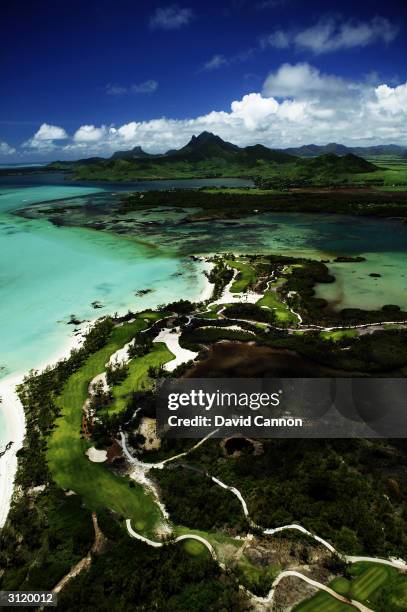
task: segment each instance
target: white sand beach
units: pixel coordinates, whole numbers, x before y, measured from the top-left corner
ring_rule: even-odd
[[[23,409],[15,390],[16,385],[22,381],[23,376],[19,375],[12,375],[0,381],[0,395],[1,399],[0,410],[4,413],[7,430],[6,440],[5,444],[12,442],[11,446],[0,458],[0,528],[3,526],[6,520],[10,506],[14,483],[14,479],[17,466],[17,460],[16,453],[21,448],[25,433],[25,422]],[[0,451],[5,451],[2,447]]]
[[[210,282],[207,276],[215,266],[213,262],[208,261],[207,259],[203,259],[203,268],[205,283],[205,285],[197,301],[201,302],[209,300],[212,296],[214,288],[214,284]]]

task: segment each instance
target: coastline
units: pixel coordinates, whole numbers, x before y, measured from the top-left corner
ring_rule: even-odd
[[[11,374],[0,381],[0,408],[3,412],[6,424],[6,438],[3,445],[13,442],[11,446],[0,459],[0,529],[5,525],[14,491],[14,482],[17,469],[17,451],[22,448],[24,442],[26,427],[24,410],[16,391],[16,386],[20,384],[28,372]],[[35,370],[42,371],[51,364],[55,363],[59,360],[68,357],[73,348],[80,348],[84,336],[97,319],[88,323],[81,334],[69,336],[64,346],[45,363],[39,365]]]
[[[199,261],[203,264],[202,273],[205,281],[205,285],[199,294],[197,300],[199,302],[203,302],[211,299],[213,293],[214,287],[213,283],[210,282],[208,275],[214,267],[214,263],[208,260],[209,255],[205,257],[199,257]]]
[[[23,381],[23,375],[15,374],[7,377],[0,382],[0,396],[2,401],[0,407],[5,417],[7,432],[7,437],[4,444],[12,442],[11,446],[0,459],[0,528],[2,528],[6,520],[9,510],[14,488],[14,480],[17,467],[17,452],[22,446],[25,435],[25,418],[23,408],[15,390],[16,386]]]
[[[17,469],[17,452],[23,446],[25,435],[25,417],[23,407],[16,392],[16,386],[21,383],[28,372],[23,373],[13,373],[0,380],[0,396],[1,400],[0,407],[4,414],[6,426],[6,437],[4,441],[4,446],[11,442],[11,446],[0,458],[0,529],[4,526],[9,512],[14,489],[14,482]],[[63,347],[43,363],[34,368],[40,372],[50,365],[69,356],[72,350],[81,347],[85,336],[99,318],[95,318],[87,323],[78,335],[70,333]],[[213,267],[212,263],[200,257],[199,261],[202,265],[201,272],[205,280],[204,285],[197,297],[197,301],[206,301],[212,296],[213,286],[206,274]],[[1,447],[0,452],[5,449]]]

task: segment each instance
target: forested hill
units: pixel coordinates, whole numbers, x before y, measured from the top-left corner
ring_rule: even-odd
[[[154,179],[238,177],[270,179],[293,183],[297,181],[318,182],[322,180],[326,182],[336,182],[349,175],[372,172],[378,169],[375,165],[351,153],[341,156],[332,153],[311,159],[301,158],[280,150],[269,148],[259,144],[245,147],[239,147],[209,132],[203,132],[198,136],[193,136],[185,146],[177,150],[172,149],[161,155],[153,155],[146,153],[140,146],[128,151],[115,152],[109,159],[93,158],[71,162],[55,162],[49,165],[48,169],[61,169],[73,172],[76,179],[81,180],[127,181],[143,179]]]

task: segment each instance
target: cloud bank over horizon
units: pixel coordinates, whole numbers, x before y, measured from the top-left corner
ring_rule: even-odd
[[[372,76],[363,81],[351,81],[333,74],[325,74],[309,63],[303,62],[294,64],[285,63],[266,77],[261,91],[246,94],[241,99],[232,101],[229,111],[211,111],[206,114],[191,118],[177,119],[162,117],[146,121],[131,121],[120,126],[84,124],[69,135],[63,127],[43,123],[34,135],[21,146],[23,156],[37,154],[47,159],[59,157],[67,159],[95,155],[108,155],[117,150],[130,148],[140,145],[147,151],[156,153],[183,146],[193,135],[205,130],[213,132],[225,139],[242,146],[260,143],[273,148],[282,148],[312,143],[323,144],[335,141],[354,146],[385,143],[407,144],[407,82],[396,85],[381,83]],[[0,144],[0,154],[7,154],[7,143]]]

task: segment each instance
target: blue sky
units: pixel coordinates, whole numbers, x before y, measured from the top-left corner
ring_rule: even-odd
[[[407,42],[406,29],[407,3],[391,0],[385,3],[365,0],[332,2],[293,0],[236,0],[168,3],[164,1],[106,0],[30,1],[14,0],[1,9],[0,30],[1,49],[0,60],[1,95],[0,100],[0,159],[7,160],[70,158],[93,154],[109,155],[111,151],[141,144],[146,150],[159,151],[184,144],[192,134],[207,128],[241,145],[262,142],[270,146],[288,146],[299,143],[336,141],[366,144],[374,141],[407,143],[407,76],[406,72]]]

